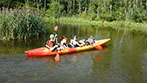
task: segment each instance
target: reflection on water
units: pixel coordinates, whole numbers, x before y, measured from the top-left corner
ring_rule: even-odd
[[[97,60],[101,60],[102,57],[99,55],[97,55],[93,57],[95,58],[93,59]]]
[[[146,67],[147,59],[147,37],[145,34],[139,33],[134,33],[126,31],[113,30],[108,28],[100,27],[102,28],[87,26],[78,26],[60,25],[59,27],[58,36],[59,38],[62,34],[63,35],[70,39],[76,34],[78,37],[78,39],[85,39],[92,35],[96,38],[95,39],[111,38],[112,40],[106,45],[102,51],[97,50],[93,50],[82,52],[70,54],[62,55],[60,57],[60,61],[55,63],[54,56],[48,57],[26,57],[24,53],[25,50],[27,50],[40,47],[45,45],[46,42],[49,37],[49,35],[38,38],[34,38],[26,40],[17,40],[13,41],[5,42],[0,41],[0,82],[35,82],[39,82],[68,83],[70,82],[79,83],[83,82],[88,83],[96,83],[101,82],[99,83],[109,82],[114,83],[123,82],[127,83],[129,82],[134,83],[138,82],[141,83],[145,83],[147,76],[146,69],[147,71],[147,65]],[[54,26],[49,26],[52,27]]]

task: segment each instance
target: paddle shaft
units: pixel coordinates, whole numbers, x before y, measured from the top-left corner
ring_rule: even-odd
[[[59,26],[56,26],[54,27],[55,35],[57,35],[58,27]],[[58,41],[56,36],[56,44],[58,44]]]
[[[60,55],[57,53],[55,57],[55,61],[57,61],[57,63],[60,59]],[[58,27],[59,26],[55,26],[54,28],[55,34],[56,36],[57,35]],[[56,37],[56,43],[58,46],[58,41],[57,36]]]

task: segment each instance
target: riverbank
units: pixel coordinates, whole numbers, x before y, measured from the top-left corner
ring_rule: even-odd
[[[49,18],[51,23],[52,21],[53,23],[56,22],[60,22],[58,23],[63,24],[78,25],[88,25],[99,26],[110,27],[114,29],[128,30],[133,31],[138,31],[142,32],[147,33],[147,23],[138,23],[127,21],[116,21],[110,22],[103,20],[105,21],[99,20],[101,21],[92,21],[87,19],[74,17],[63,17],[59,18],[56,19],[54,18]]]

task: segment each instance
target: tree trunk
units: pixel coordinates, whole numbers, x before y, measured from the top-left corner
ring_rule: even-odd
[[[72,1],[70,0],[69,5],[70,3],[70,11],[72,14]]]
[[[136,0],[136,9],[138,6],[138,0]]]
[[[132,0],[130,0],[129,3],[129,8],[131,8],[131,7],[132,3],[131,5]]]
[[[81,0],[79,0],[79,15],[81,15]]]
[[[67,11],[69,14],[69,7],[67,7]]]
[[[72,11],[74,15],[75,5],[75,0],[73,0],[73,10]]]
[[[85,14],[87,11],[87,7],[85,7],[85,12],[84,10]]]
[[[44,0],[44,8],[46,11],[46,0]]]
[[[61,15],[61,11],[59,6],[59,16]],[[60,5],[60,0],[58,0],[59,5]]]
[[[128,19],[131,19],[129,18],[131,13],[131,8],[128,8]]]
[[[128,12],[127,8],[125,9],[126,21],[128,20]]]
[[[122,0],[120,0],[120,8],[122,5]]]
[[[133,15],[133,8],[131,8],[131,15]]]
[[[119,15],[120,13],[119,19],[121,19],[121,15],[122,13],[120,9]],[[122,0],[120,0],[120,8],[122,5]]]
[[[107,1],[103,0],[104,2],[104,8],[106,6],[106,2]]]
[[[89,7],[91,12],[91,0],[90,0]]]
[[[36,0],[36,6],[38,9],[38,0]]]
[[[110,5],[110,14],[112,14],[112,5]]]
[[[91,15],[91,0],[89,0],[89,12]]]
[[[105,0],[103,0],[103,10],[102,11],[104,15],[105,12]]]
[[[131,5],[132,0],[129,0],[129,4],[128,11],[128,17],[130,17],[131,13],[131,7],[132,3]]]
[[[26,0],[26,4],[28,5],[28,0]]]
[[[140,7],[142,10],[142,0],[140,2]]]
[[[39,8],[40,4],[39,6],[40,0],[36,0],[36,3],[38,11],[39,11]]]
[[[99,9],[97,7],[97,17],[99,17]]]
[[[119,19],[121,19],[121,14],[122,14],[120,10],[120,14]]]
[[[146,12],[147,10],[147,0],[146,1]]]

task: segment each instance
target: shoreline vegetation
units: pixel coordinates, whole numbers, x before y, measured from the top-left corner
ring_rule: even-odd
[[[48,24],[51,23],[58,22],[56,23],[75,25],[83,25],[102,26],[106,27],[108,26],[114,29],[122,29],[134,31],[138,31],[142,32],[147,33],[147,0],[1,0],[0,3],[0,40],[21,39],[25,39],[36,36],[40,37],[39,36],[47,33],[47,28],[50,32],[52,30],[48,29]]]
[[[46,33],[46,24],[44,20],[40,17],[39,13],[36,12],[28,8],[20,9],[13,9],[3,8],[1,12],[0,10],[0,35],[1,33],[0,38],[0,40],[4,40],[17,39],[26,39],[30,37],[38,37],[45,33]]]
[[[103,27],[107,27],[111,28],[110,27],[114,29],[126,30],[133,31],[137,31],[145,33],[147,33],[147,23],[139,23],[128,21],[114,21],[110,22],[103,20],[96,21],[92,21],[87,19],[75,17],[61,17],[56,19],[54,18],[46,18],[51,20],[50,22],[52,23],[56,22],[61,24],[70,25],[87,25],[94,26]]]

